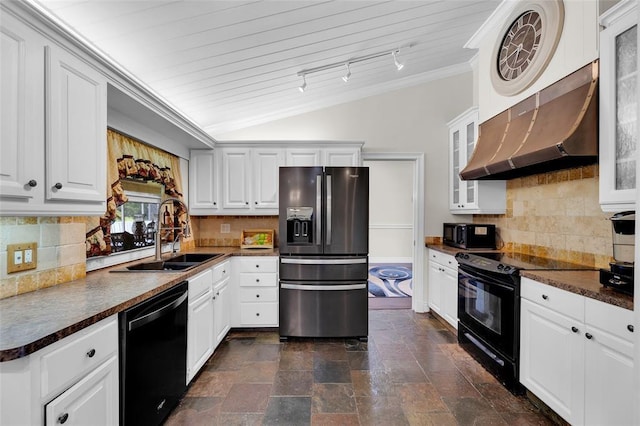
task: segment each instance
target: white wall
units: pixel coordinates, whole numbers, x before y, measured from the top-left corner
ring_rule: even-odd
[[[463,217],[450,215],[448,207],[448,130],[445,123],[471,106],[473,101],[473,75],[469,72],[412,87],[276,121],[253,127],[214,136],[220,140],[346,140],[365,141],[364,150],[372,152],[425,152],[425,234],[429,236],[441,235],[443,222],[467,220]]]
[[[500,22],[489,26],[490,30],[486,34],[478,43],[479,50],[478,57],[478,71],[479,119],[481,123],[575,71],[598,57],[598,39],[599,35],[598,16],[598,2],[589,0],[564,0],[564,7],[565,13],[563,30],[555,53],[542,75],[532,86],[516,96],[503,96],[496,93],[491,83],[490,70],[493,65],[491,58],[494,47],[502,37],[506,22]]]

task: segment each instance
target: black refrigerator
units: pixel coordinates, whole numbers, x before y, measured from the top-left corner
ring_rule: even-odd
[[[355,337],[366,341],[368,334],[368,288],[369,172],[368,167],[280,167],[279,178],[279,331],[281,341],[291,337]]]

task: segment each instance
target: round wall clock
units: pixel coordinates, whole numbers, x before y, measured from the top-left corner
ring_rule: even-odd
[[[562,0],[519,1],[510,16],[505,27],[500,33],[500,37],[494,49],[491,64],[491,78],[493,86],[499,94],[508,96],[518,94],[533,84],[543,72],[553,55],[561,35],[564,21],[564,8]]]

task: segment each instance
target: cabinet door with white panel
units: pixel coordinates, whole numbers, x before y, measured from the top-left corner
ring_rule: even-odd
[[[305,147],[291,147],[286,149],[286,166],[318,166],[322,165],[322,153],[319,148]]]
[[[213,352],[215,344],[214,339],[214,305],[212,285],[213,285],[213,271],[209,269],[189,278],[187,345],[187,374],[186,383],[190,382],[211,355]]]
[[[449,197],[451,214],[503,214],[506,210],[506,181],[461,181],[459,174],[468,163],[473,153],[478,135],[478,109],[475,107],[468,110],[448,123],[449,129],[449,163],[450,167],[449,182],[450,193]]]
[[[218,187],[219,181],[217,173],[219,168],[217,162],[217,156],[215,150],[191,150],[190,154],[189,171],[189,209],[191,214],[196,215],[216,214],[219,208],[218,193]]]
[[[637,1],[621,1],[602,15],[601,24],[604,29],[600,32],[599,129],[599,167],[600,203],[603,211],[635,210],[636,188],[637,115],[638,101],[637,91],[638,77],[638,39],[637,34],[638,22]]]
[[[231,261],[226,261],[213,268],[214,278],[213,296],[214,306],[214,338],[216,348],[224,338],[230,329],[231,321],[230,317],[231,313],[232,294],[232,290],[229,284],[231,280]]]
[[[323,160],[322,164],[326,166],[332,166],[336,167],[343,166],[361,166],[361,153],[359,148],[350,148],[328,147],[323,150]]]
[[[222,164],[221,168],[222,174],[222,201],[224,209],[250,210],[250,187],[252,176],[250,150],[249,148],[221,148]]]
[[[0,213],[14,215],[102,215],[106,206],[106,174],[107,84],[104,76],[84,60],[50,41],[7,13],[2,13],[1,29],[2,37],[1,130],[0,147],[3,153],[0,162]]]
[[[278,214],[279,191],[278,193],[279,175],[279,167],[285,164],[284,150],[277,148],[254,148],[251,153],[253,166],[252,170],[253,178],[252,194],[253,196],[253,207],[257,212]],[[271,212],[266,211],[271,209]]]

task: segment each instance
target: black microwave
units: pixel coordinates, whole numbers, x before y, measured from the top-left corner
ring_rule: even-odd
[[[496,249],[496,226],[488,224],[454,223],[443,223],[443,243],[446,245],[466,249],[474,249],[478,248],[489,249]]]

